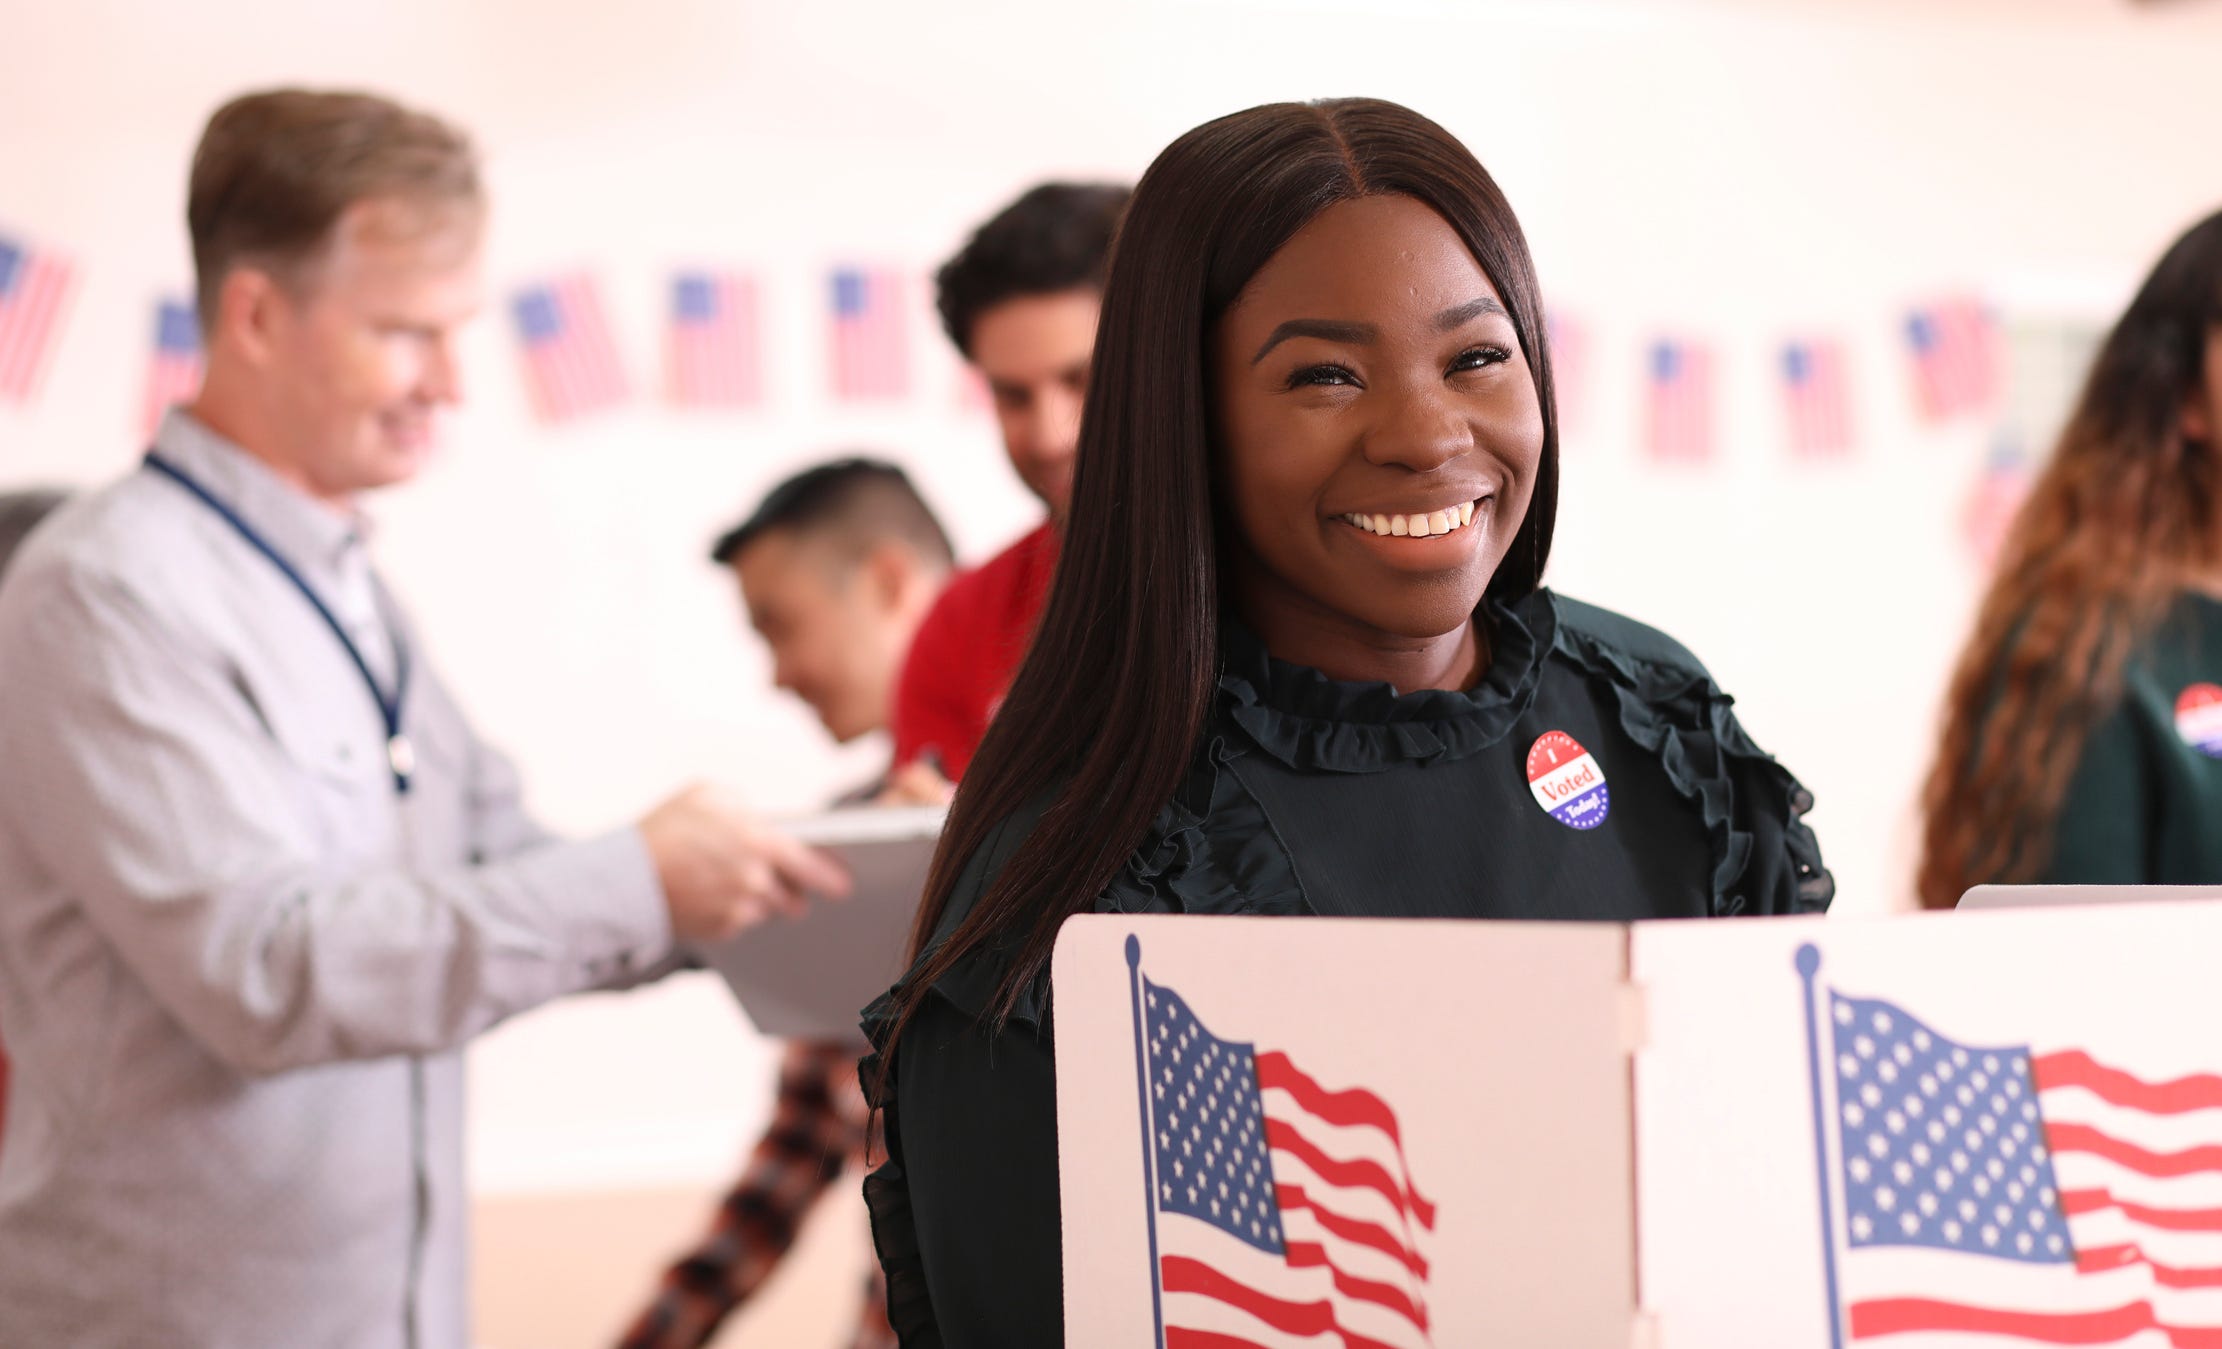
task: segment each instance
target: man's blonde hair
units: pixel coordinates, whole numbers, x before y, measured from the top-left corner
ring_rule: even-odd
[[[391,198],[432,209],[459,206],[475,208],[482,200],[476,152],[463,132],[434,117],[373,94],[280,89],[235,97],[211,115],[192,163],[187,214],[197,275],[199,312],[204,329],[212,322],[222,281],[235,266],[245,262],[282,274],[314,259],[325,247],[339,218],[350,206],[369,199]]]

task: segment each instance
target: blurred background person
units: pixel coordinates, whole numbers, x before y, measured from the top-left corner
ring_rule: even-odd
[[[937,305],[945,332],[988,387],[1005,451],[1022,484],[1044,505],[1048,519],[992,559],[957,576],[929,613],[904,664],[894,712],[895,764],[899,770],[921,762],[953,781],[961,778],[1031,639],[1054,564],[1070,493],[1080,420],[1112,238],[1130,191],[1125,186],[1048,183],[1032,188],[984,224],[937,273]]]
[[[60,490],[34,489],[0,494],[0,579],[4,579],[9,562],[34,527],[67,497]],[[7,1063],[5,1055],[5,1028],[0,1026],[0,1146],[4,1146],[7,1105]]]
[[[414,478],[433,450],[437,419],[459,396],[454,338],[478,308],[485,207],[475,149],[453,126],[375,95],[281,89],[234,98],[209,118],[192,162],[187,206],[207,376],[191,407],[170,409],[142,466],[54,513],[0,582],[0,1016],[14,1061],[9,1137],[0,1159],[0,1324],[13,1344],[460,1348],[469,1343],[462,1046],[496,1021],[564,994],[647,978],[680,940],[724,938],[846,880],[829,860],[768,830],[717,791],[682,792],[634,824],[576,842],[554,838],[524,810],[518,774],[472,727],[370,562],[361,495]]]
[[[775,486],[751,515],[716,541],[711,558],[734,572],[749,621],[772,656],[775,684],[806,702],[838,743],[886,729],[898,663],[953,567],[952,548],[938,521],[902,470],[884,462],[852,457],[808,469]],[[858,1042],[790,1043],[783,1052],[771,1122],[701,1240],[668,1268],[656,1294],[619,1341],[624,1349],[692,1349],[705,1343],[775,1270],[818,1200],[840,1176],[862,1172],[869,1110],[857,1080]],[[896,1342],[887,1322],[884,1291],[875,1261],[857,1318],[853,1349],[886,1349]],[[889,798],[885,780],[869,783],[844,798],[846,805]]]
[[[2101,346],[2052,456],[2014,519],[1946,698],[1941,738],[1927,782],[1919,896],[1926,908],[1950,908],[1970,886],[1988,883],[2222,884],[2222,446],[2222,213],[2199,222],[2167,249]]]

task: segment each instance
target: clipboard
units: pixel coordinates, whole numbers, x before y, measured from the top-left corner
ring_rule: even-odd
[[[756,1029],[767,1036],[864,1044],[858,1025],[861,1010],[889,988],[906,969],[905,948],[946,812],[942,806],[851,809],[781,823],[782,831],[837,858],[853,877],[854,889],[846,901],[813,901],[802,918],[768,920],[722,943],[695,946],[696,956],[725,979]]]

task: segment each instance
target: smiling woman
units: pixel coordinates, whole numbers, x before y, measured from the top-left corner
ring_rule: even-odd
[[[1666,635],[1540,588],[1557,503],[1557,435],[1539,293],[1518,221],[1480,164],[1436,124],[1392,103],[1344,100],[1254,108],[1195,129],[1166,149],[1137,188],[1113,258],[1086,405],[1064,551],[1034,646],[960,788],[914,931],[915,967],[870,1013],[890,1161],[866,1183],[896,1326],[907,1344],[1054,1344],[1062,1340],[1055,1104],[1046,963],[1060,923],[1076,911],[1622,920],[1820,911],[1832,894],[1797,781],[1752,743],[1700,663]]]

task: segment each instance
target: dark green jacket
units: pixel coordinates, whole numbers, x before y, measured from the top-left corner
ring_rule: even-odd
[[[2186,595],[2128,663],[2122,700],[2093,729],[2062,802],[2040,884],[2222,884],[2222,599]]]

